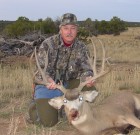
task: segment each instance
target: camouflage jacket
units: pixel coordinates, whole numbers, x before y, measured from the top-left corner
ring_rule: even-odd
[[[51,78],[52,77],[55,81],[56,79],[65,81],[67,80],[74,79],[81,77],[82,77],[84,80],[86,76],[90,76],[94,73],[93,72],[87,60],[87,55],[88,49],[87,51],[86,45],[77,39],[75,39],[75,42],[69,47],[65,46],[62,39],[60,35],[59,34],[51,37],[50,37],[43,41],[39,49],[38,54],[39,63],[43,69],[44,67],[44,63],[46,55],[44,52],[45,50],[46,52],[48,51],[48,66],[46,70],[46,74],[47,72]],[[37,75],[38,79],[41,79],[41,76]],[[49,51],[47,50],[49,49]]]

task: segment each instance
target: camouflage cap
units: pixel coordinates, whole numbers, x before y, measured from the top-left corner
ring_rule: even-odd
[[[78,25],[76,16],[75,15],[70,13],[65,13],[67,14],[62,15],[60,23],[60,27],[64,25],[70,24],[77,25]]]

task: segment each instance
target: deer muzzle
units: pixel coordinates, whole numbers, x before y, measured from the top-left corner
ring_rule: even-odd
[[[77,120],[79,117],[79,113],[77,109],[71,109],[69,113],[69,117],[68,115],[69,118],[68,118],[70,122],[73,121]]]

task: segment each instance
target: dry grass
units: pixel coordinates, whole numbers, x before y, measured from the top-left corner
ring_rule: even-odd
[[[27,112],[28,104],[31,98],[32,92],[32,81],[29,68],[26,66],[16,65],[6,66],[0,65],[0,134],[3,135],[61,135],[68,134],[72,135],[76,135],[76,131],[65,121],[62,122],[52,128],[46,128],[39,126],[26,124],[25,115]],[[110,35],[100,36],[99,37],[104,43],[106,47],[107,56],[111,56],[111,62],[114,64],[110,73],[102,78],[96,82],[96,87],[101,93],[96,102],[98,105],[102,100],[115,91],[120,90],[126,89],[130,89],[136,92],[140,92],[140,57],[139,59],[140,53],[140,39],[136,39],[140,34],[140,28],[129,28],[129,31],[123,33],[119,36],[114,37]],[[129,135],[138,135],[139,131],[135,130]],[[102,50],[99,47],[98,51]]]
[[[140,57],[140,39],[136,39],[140,34],[140,28],[129,28],[129,30],[125,32],[121,33],[121,35],[119,36],[107,36],[109,35],[103,36],[99,36],[100,40],[101,38],[102,40],[105,44],[107,48],[107,52],[108,54],[112,59],[112,60],[116,62],[116,61],[123,62],[140,62],[139,55]]]

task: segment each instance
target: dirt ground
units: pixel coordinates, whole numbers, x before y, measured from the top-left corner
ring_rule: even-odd
[[[13,120],[14,120],[14,121],[5,119],[0,118],[0,135],[35,135],[33,134],[40,135],[81,135],[78,131],[71,126],[68,126],[67,124],[67,128],[65,130],[61,129],[49,128],[44,128],[46,127],[41,128],[37,131],[35,131],[35,128],[39,128],[35,125],[27,123],[24,117],[25,116],[20,115],[16,115],[18,116],[15,116]],[[32,130],[33,131],[28,131],[28,130]],[[39,132],[41,133],[38,133]]]

